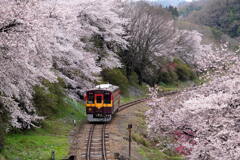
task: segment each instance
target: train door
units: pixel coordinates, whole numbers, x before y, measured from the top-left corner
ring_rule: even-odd
[[[103,105],[103,94],[95,94],[95,103],[97,108],[101,108]]]

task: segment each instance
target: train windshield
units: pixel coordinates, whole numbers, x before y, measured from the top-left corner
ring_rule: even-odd
[[[88,104],[94,104],[94,94],[90,92],[90,94],[89,92],[87,97],[88,99]]]
[[[104,93],[104,103],[107,104],[111,104],[111,94],[109,93]]]
[[[96,103],[102,103],[102,96],[96,96]]]

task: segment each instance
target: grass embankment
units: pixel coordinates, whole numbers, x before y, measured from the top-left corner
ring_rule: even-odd
[[[51,152],[55,150],[55,158],[58,160],[65,158],[68,154],[70,146],[69,142],[69,133],[74,127],[73,120],[76,120],[76,122],[81,123],[85,118],[85,112],[84,105],[69,98],[65,95],[64,90],[64,85],[61,80],[57,83],[52,83],[45,81],[43,87],[37,86],[34,88],[35,92],[34,99],[35,105],[38,110],[39,114],[47,118],[40,124],[41,128],[37,128],[26,131],[21,131],[17,130],[6,136],[5,141],[5,145],[3,150],[0,154],[0,160],[4,159],[9,160],[13,160],[17,159],[22,160],[49,160],[51,157]]]
[[[177,81],[174,83],[163,83],[163,82],[159,84],[159,88],[160,88],[162,92],[169,92],[176,91],[180,91],[186,88],[193,86],[198,86],[206,82],[206,80],[202,79],[201,79],[197,77],[198,78],[193,79],[195,80],[189,81]]]
[[[147,126],[144,113],[148,110],[147,107],[144,108],[135,112],[136,117],[137,117],[134,129],[132,136],[134,142],[135,141],[138,145],[138,151],[144,158],[144,160],[183,160],[184,158],[179,155],[172,150],[170,149],[168,149],[167,145],[169,145],[173,143],[173,139],[172,139],[168,137],[162,137],[161,140],[151,140],[148,138],[147,137]]]

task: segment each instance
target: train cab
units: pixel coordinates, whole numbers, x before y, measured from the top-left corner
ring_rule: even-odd
[[[93,89],[87,91],[86,94],[85,98],[86,106],[86,110],[87,118],[89,122],[107,122],[111,120],[112,119],[112,115],[117,111],[120,104],[120,90],[118,86],[116,86],[109,84],[103,84],[97,86]]]

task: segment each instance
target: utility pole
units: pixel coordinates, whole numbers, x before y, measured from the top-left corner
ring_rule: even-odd
[[[51,160],[55,160],[55,151],[52,151]]]
[[[131,134],[132,124],[128,124],[128,128],[127,128],[129,132],[129,160],[131,160],[131,144],[132,138]]]

